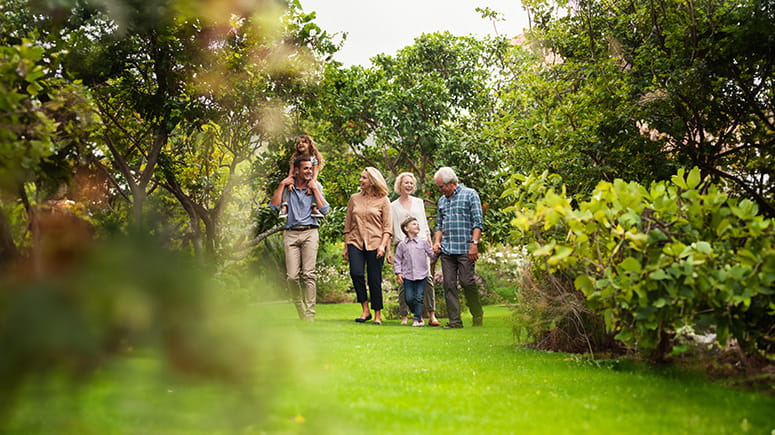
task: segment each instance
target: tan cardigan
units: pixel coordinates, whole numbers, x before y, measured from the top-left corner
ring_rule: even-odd
[[[361,249],[370,250],[377,250],[382,242],[384,234],[392,235],[392,208],[387,196],[375,197],[359,192],[350,197],[348,204],[344,230],[346,244],[351,244]]]

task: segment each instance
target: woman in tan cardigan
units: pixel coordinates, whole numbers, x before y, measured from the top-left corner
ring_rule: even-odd
[[[393,226],[391,205],[387,196],[388,190],[385,180],[380,171],[372,167],[367,167],[361,174],[359,181],[360,185],[360,192],[352,195],[349,199],[345,221],[344,234],[345,245],[343,257],[350,262],[350,274],[357,297],[357,301],[362,307],[362,315],[354,320],[359,323],[364,323],[372,318],[369,306],[369,299],[374,313],[374,323],[379,325],[382,321],[381,312],[383,308],[382,289],[382,269],[386,253],[391,239]],[[366,287],[366,274],[368,278],[368,298]]]

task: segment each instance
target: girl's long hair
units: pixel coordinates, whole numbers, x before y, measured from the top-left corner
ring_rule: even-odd
[[[296,140],[294,143],[294,149],[297,142],[302,139],[306,139],[309,144],[309,149],[310,153],[309,157],[313,156],[317,159],[318,163],[318,172],[323,169],[324,164],[324,160],[322,155],[319,151],[316,144],[310,135],[306,134],[302,134],[296,138]],[[291,167],[295,159],[302,156],[302,154],[295,150],[292,155],[290,159]]]

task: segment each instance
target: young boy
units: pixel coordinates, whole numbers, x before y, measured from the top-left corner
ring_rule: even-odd
[[[394,271],[399,282],[404,285],[406,302],[414,317],[412,326],[416,327],[425,326],[422,317],[424,292],[426,283],[426,279],[429,274],[428,264],[425,257],[433,259],[434,253],[428,241],[417,237],[421,230],[418,221],[415,217],[409,217],[401,223],[401,229],[407,237],[397,245],[394,260]]]

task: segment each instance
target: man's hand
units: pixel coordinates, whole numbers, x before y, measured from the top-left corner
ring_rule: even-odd
[[[289,176],[280,181],[280,185],[285,187],[290,191],[294,190],[295,181],[294,177],[290,176]]]
[[[478,258],[479,254],[478,249],[478,245],[473,243],[472,242],[469,246],[469,250],[468,255],[471,261],[475,262]]]
[[[432,248],[434,252],[438,255],[440,254],[441,250],[441,246],[440,242],[435,242]]]

